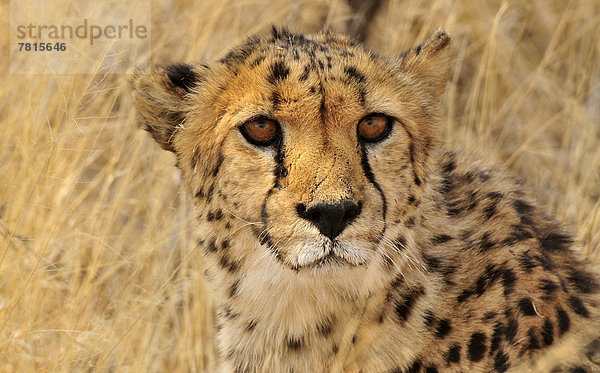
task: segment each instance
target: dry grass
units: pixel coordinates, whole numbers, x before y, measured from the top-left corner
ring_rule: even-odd
[[[9,75],[7,58],[0,61],[3,70],[0,92],[0,366],[0,371],[78,371],[87,369],[145,371],[201,371],[214,366],[210,305],[191,231],[188,200],[180,190],[172,156],[156,147],[147,135],[137,130],[125,76],[45,76]],[[368,43],[377,50],[396,54],[441,24],[453,35],[457,61],[445,98],[445,127],[449,143],[471,149],[504,163],[523,178],[547,209],[571,226],[585,255],[600,259],[600,16],[598,0],[491,1],[402,1],[387,3],[372,24]],[[256,0],[187,2],[180,0],[171,4],[153,0],[152,57],[158,63],[174,60],[212,60],[245,34],[264,30],[270,23],[285,24],[296,30],[328,28],[343,30],[350,14],[342,1],[329,0],[281,1],[271,4]],[[9,14],[6,0],[0,4],[1,14]],[[5,36],[1,50],[10,48]]]

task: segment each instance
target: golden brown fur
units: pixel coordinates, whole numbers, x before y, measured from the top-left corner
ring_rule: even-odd
[[[222,372],[310,372],[519,371],[581,368],[589,372],[600,370],[597,359],[599,316],[598,280],[571,250],[571,238],[527,197],[522,183],[496,168],[444,149],[440,144],[439,104],[451,64],[450,36],[439,30],[422,44],[397,57],[382,57],[337,34],[298,35],[277,28],[269,35],[253,37],[213,65],[175,65],[151,71],[140,71],[133,77],[134,101],[145,127],[162,147],[175,153],[187,189],[194,201],[201,245],[217,305]],[[333,204],[343,200],[360,203],[360,213],[333,242],[297,213],[298,205]],[[237,127],[258,115],[275,119],[281,126],[282,138],[271,147],[261,148],[247,143]],[[376,144],[362,143],[356,132],[356,124],[369,113],[383,113],[395,120],[388,138]]]

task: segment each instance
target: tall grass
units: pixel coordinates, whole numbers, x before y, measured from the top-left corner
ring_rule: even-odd
[[[147,135],[137,129],[125,75],[9,75],[8,59],[1,59],[0,95],[0,371],[78,371],[87,369],[145,371],[201,371],[215,366],[211,303],[203,278],[202,263],[194,249],[189,202],[180,189],[173,156],[159,149]],[[499,1],[402,1],[385,2],[369,26],[368,45],[384,53],[398,53],[442,24],[452,35],[457,59],[445,96],[444,129],[450,145],[466,148],[503,163],[528,182],[529,187],[547,209],[572,228],[583,254],[595,260],[600,259],[600,20],[600,1]],[[344,2],[332,0],[280,1],[157,1],[153,2],[152,50],[136,63],[144,64],[174,61],[213,60],[246,34],[265,30],[271,23],[288,25],[292,30],[343,29],[353,16]],[[8,14],[8,2],[0,3],[1,14]],[[6,34],[1,40],[3,52],[9,49]]]

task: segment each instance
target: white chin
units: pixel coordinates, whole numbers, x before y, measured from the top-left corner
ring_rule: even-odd
[[[346,242],[332,241],[324,238],[314,241],[306,242],[302,245],[296,258],[295,266],[299,268],[304,267],[321,267],[334,265],[337,266],[357,266],[365,264],[369,260],[370,256],[368,252],[365,248]]]

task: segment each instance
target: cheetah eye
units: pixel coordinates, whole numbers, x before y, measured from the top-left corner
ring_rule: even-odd
[[[357,131],[360,139],[365,142],[377,142],[383,140],[390,132],[392,125],[392,119],[384,114],[370,114],[359,121]]]
[[[259,146],[270,146],[278,136],[279,132],[279,126],[277,122],[269,118],[259,117],[250,120],[239,127],[242,134],[246,140],[252,144]]]

